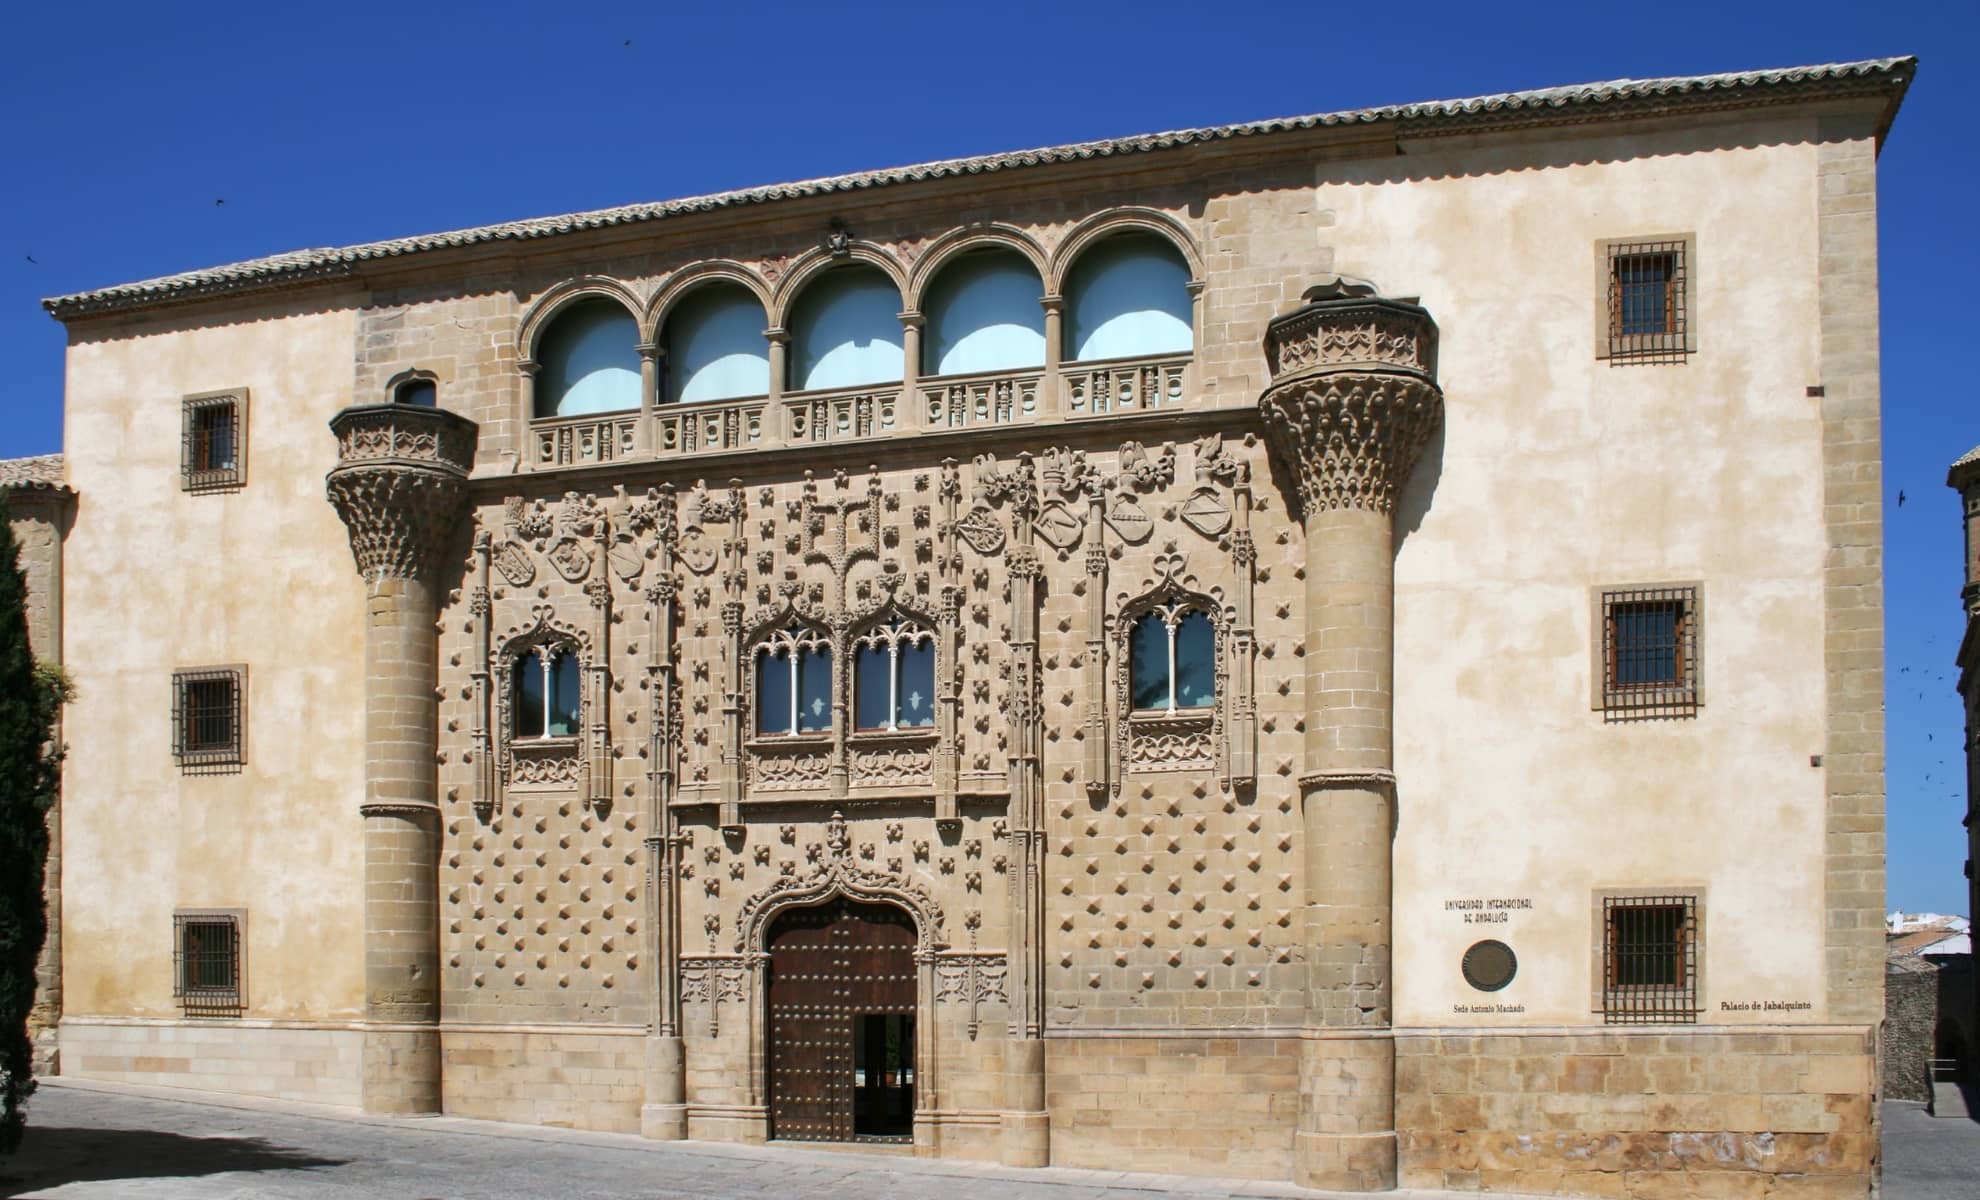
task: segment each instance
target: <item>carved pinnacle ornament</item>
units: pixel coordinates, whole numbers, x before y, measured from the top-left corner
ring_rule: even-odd
[[[1369,295],[1367,289],[1324,285],[1307,292],[1308,304],[1269,323],[1266,336],[1267,357],[1275,376],[1260,398],[1260,411],[1274,451],[1290,469],[1306,512],[1354,509],[1391,514],[1396,495],[1443,416],[1443,396],[1435,381],[1437,328],[1425,310],[1412,302]]]
[[[472,465],[477,433],[476,423],[440,409],[390,404],[352,407],[340,411],[329,423],[338,440],[339,464],[326,476],[326,495],[346,525],[358,571],[367,580],[418,577],[438,564],[453,530],[465,509],[465,479]]]

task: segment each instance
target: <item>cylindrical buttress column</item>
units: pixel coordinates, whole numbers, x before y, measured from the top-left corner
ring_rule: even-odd
[[[1384,1191],[1396,1183],[1395,1066],[1391,1004],[1392,846],[1396,820],[1393,742],[1394,498],[1442,416],[1442,399],[1434,381],[1435,326],[1420,306],[1373,297],[1371,289],[1337,280],[1307,293],[1310,304],[1270,324],[1266,348],[1275,379],[1261,399],[1261,412],[1275,451],[1293,478],[1304,519],[1306,606],[1304,661],[1305,766],[1299,781],[1303,810],[1307,998],[1293,1181],[1306,1187]]]
[[[366,1111],[399,1114],[441,1112],[441,1082],[438,866],[440,829],[436,768],[438,744],[438,652],[436,622],[447,544],[465,506],[464,481],[473,459],[476,425],[444,410],[387,405],[345,409],[330,422],[339,440],[340,462],[327,479],[328,496],[344,521],[367,592],[364,635],[366,714],[365,794],[359,810],[364,824],[365,1015],[360,1098]]]

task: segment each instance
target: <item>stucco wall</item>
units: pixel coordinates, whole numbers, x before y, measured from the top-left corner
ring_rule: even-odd
[[[73,336],[68,354],[66,448],[70,482],[83,497],[69,543],[64,648],[79,695],[65,716],[72,752],[65,765],[65,978],[69,1014],[172,1017],[174,907],[244,908],[247,1015],[304,1020],[354,1017],[361,998],[359,802],[362,788],[362,592],[339,521],[323,496],[323,476],[335,459],[326,419],[347,402],[354,315],[349,309],[247,308],[220,318],[156,320]],[[248,663],[246,763],[236,774],[184,775],[172,759],[172,674],[175,668]],[[181,397],[235,386],[248,389],[245,488],[216,495],[180,491]]]

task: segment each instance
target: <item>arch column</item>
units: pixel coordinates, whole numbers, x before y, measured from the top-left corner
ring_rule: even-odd
[[[465,508],[465,480],[474,457],[477,425],[445,410],[395,405],[348,407],[330,421],[339,444],[339,464],[325,480],[328,498],[345,524],[367,595],[365,626],[366,715],[365,792],[359,809],[364,823],[365,1017],[360,1098],[365,1111],[395,1114],[433,1113],[441,1110],[438,856],[441,830],[436,777],[438,650],[435,626],[449,542]]]
[[[1421,306],[1375,296],[1368,286],[1338,279],[1307,292],[1307,305],[1270,323],[1265,344],[1274,378],[1259,401],[1265,429],[1298,494],[1304,524],[1306,585],[1303,812],[1308,979],[1293,1182],[1307,1187],[1365,1191],[1393,1189],[1397,1173],[1394,1097],[1395,1056],[1391,1008],[1392,852],[1397,800],[1393,758],[1394,498],[1442,418],[1443,400],[1435,379],[1435,325]]]

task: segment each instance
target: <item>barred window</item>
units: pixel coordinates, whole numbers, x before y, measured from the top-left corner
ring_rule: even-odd
[[[244,990],[242,986],[241,913],[232,911],[182,911],[175,914],[175,996],[187,1016],[239,1016],[244,1007]]]
[[[175,671],[173,678],[173,751],[182,768],[237,766],[244,762],[244,720],[245,666],[232,666]]]
[[[1610,721],[1695,716],[1699,705],[1699,601],[1697,585],[1666,585],[1608,589],[1601,592],[1601,677],[1599,705]]]
[[[182,467],[182,489],[191,493],[235,489],[244,483],[245,421],[246,392],[242,390],[187,396],[183,402]]]
[[[1691,327],[1690,254],[1688,237],[1661,240],[1605,243],[1607,303],[1606,355],[1612,366],[1640,363],[1681,363],[1695,347],[1695,332]]]
[[[1603,897],[1603,975],[1602,1010],[1607,1024],[1694,1022],[1698,1008],[1697,895],[1611,896]]]

